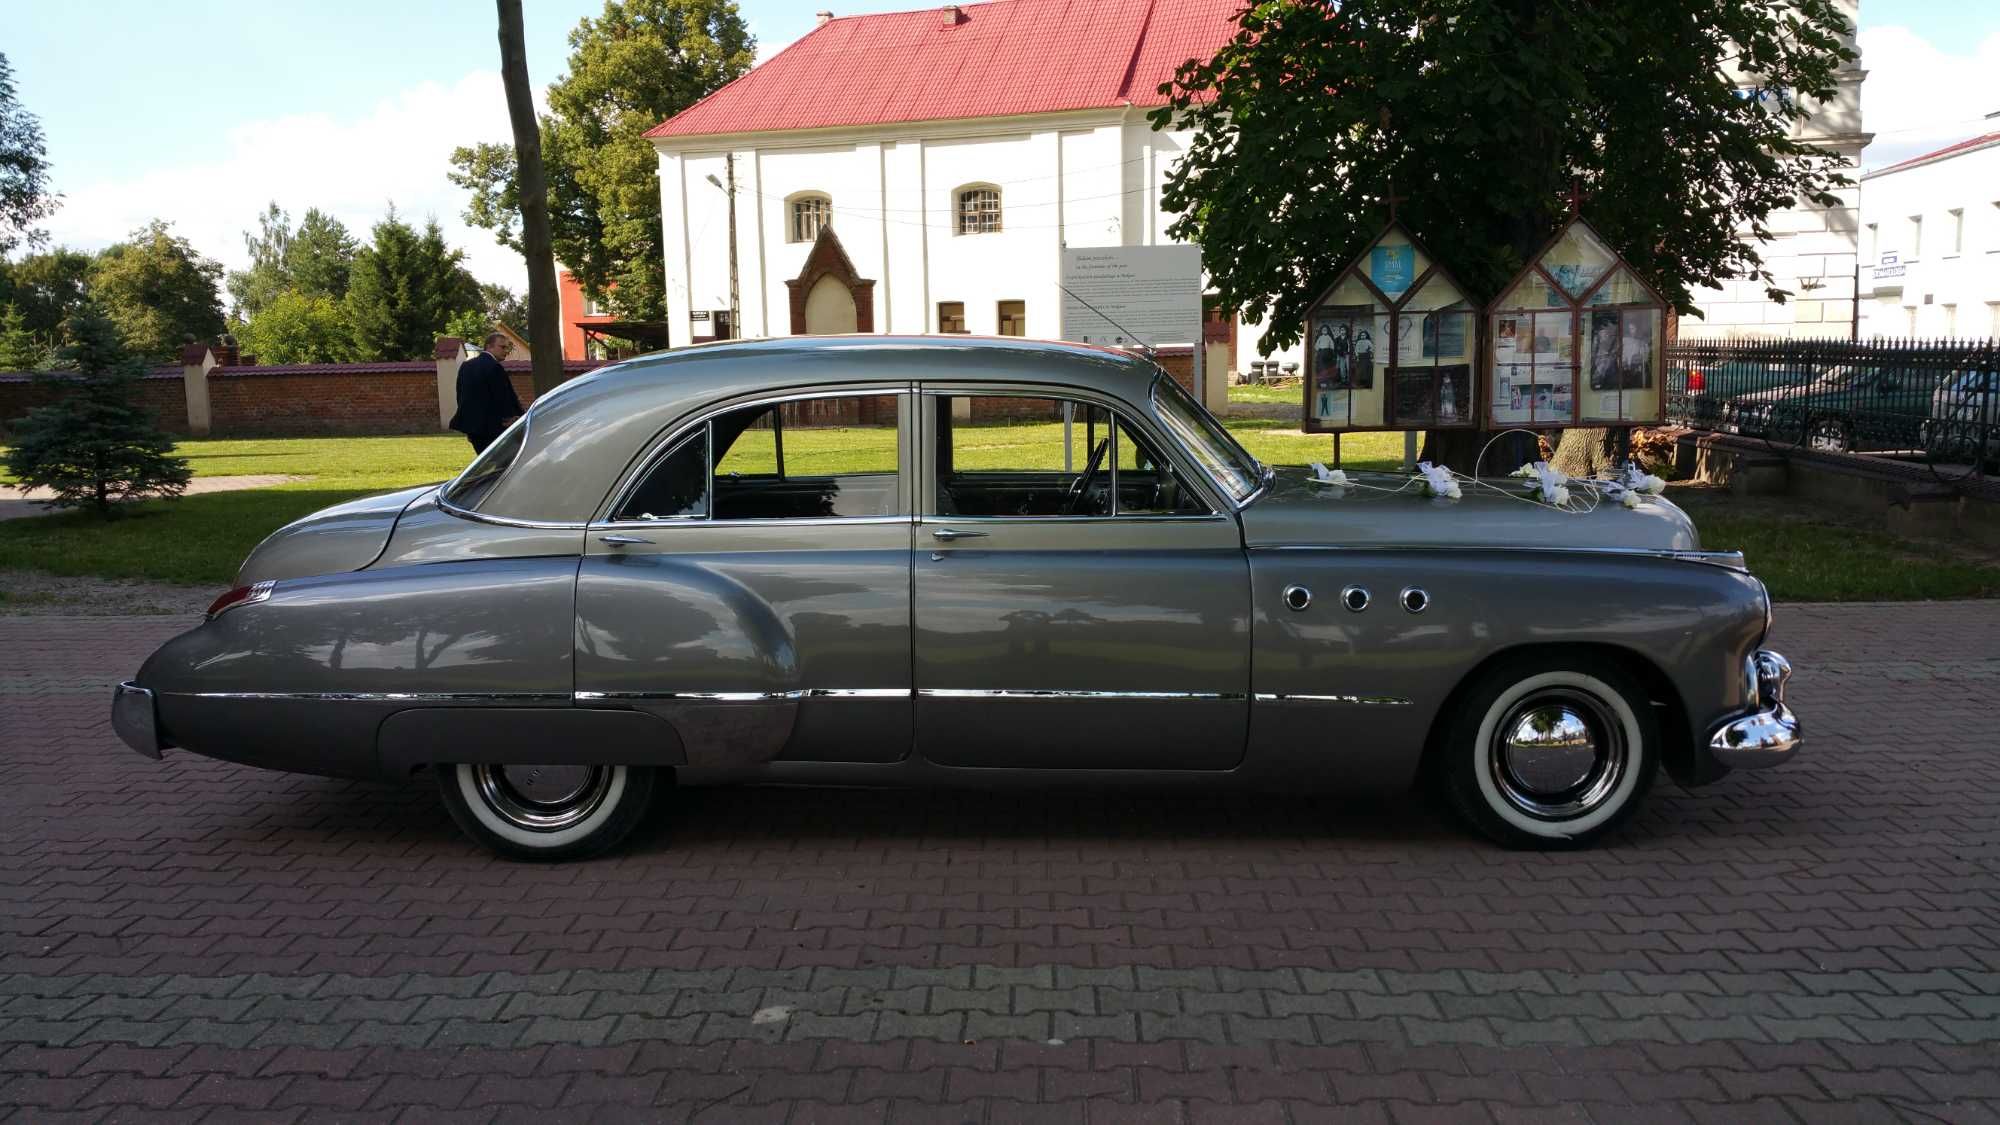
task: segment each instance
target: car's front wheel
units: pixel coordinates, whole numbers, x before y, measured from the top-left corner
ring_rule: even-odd
[[[1536,655],[1508,661],[1484,673],[1472,686],[1443,735],[1442,781],[1453,805],[1477,830],[1506,845],[1524,847],[1559,848],[1580,845],[1614,828],[1635,810],[1652,784],[1660,754],[1660,733],[1646,692],[1632,677],[1608,661],[1563,655]]]
[[[632,766],[455,764],[436,768],[441,795],[455,822],[471,838],[506,857],[528,861],[551,862],[588,858],[618,845],[639,825],[652,803],[657,775],[653,768]]]

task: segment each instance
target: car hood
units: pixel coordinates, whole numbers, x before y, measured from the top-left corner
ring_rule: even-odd
[[[384,494],[364,497],[320,510],[275,531],[249,553],[238,573],[236,585],[364,569],[381,555],[401,514],[409,505],[435,492],[439,485],[429,484]]]
[[[1425,499],[1418,483],[1392,494],[1411,479],[1399,474],[1356,472],[1347,475],[1358,487],[1341,488],[1311,483],[1309,469],[1278,469],[1266,492],[1241,513],[1247,546],[1587,548],[1687,551],[1699,549],[1698,535],[1684,511],[1665,498],[1650,498],[1633,510],[1605,500],[1593,511],[1575,514],[1524,501],[1528,486],[1516,478],[1500,478],[1495,489],[1466,487],[1461,500]]]

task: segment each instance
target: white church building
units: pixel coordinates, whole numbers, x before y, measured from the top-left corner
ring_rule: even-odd
[[[842,18],[823,13],[818,27],[762,65],[648,133],[660,156],[670,333],[674,341],[827,332],[968,333],[1059,337],[1061,249],[1171,244],[1160,191],[1188,135],[1154,131],[1145,115],[1166,100],[1156,91],[1187,58],[1208,57],[1233,35],[1240,0],[996,0],[988,3]],[[1207,328],[1211,338],[1235,335],[1235,369],[1256,358],[1257,326],[1217,324]],[[730,325],[732,197],[737,324]]]

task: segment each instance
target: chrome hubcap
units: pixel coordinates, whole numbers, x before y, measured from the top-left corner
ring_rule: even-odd
[[[528,831],[549,832],[561,831],[586,819],[598,810],[610,788],[612,767],[573,765],[478,765],[473,767],[479,797],[492,811],[507,822]]]
[[[1542,820],[1563,820],[1585,815],[1602,805],[1616,791],[1627,767],[1629,754],[1624,729],[1610,709],[1593,696],[1570,688],[1536,692],[1512,706],[1496,727],[1489,756],[1494,783],[1507,802],[1525,814]]]

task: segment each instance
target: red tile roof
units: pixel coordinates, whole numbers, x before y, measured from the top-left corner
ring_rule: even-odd
[[[998,0],[960,6],[955,20],[948,7],[832,19],[743,76],[646,134],[665,137],[868,125],[1165,104],[1157,89],[1190,57],[1208,58],[1233,36],[1246,0]]]
[[[1973,149],[1985,147],[2000,142],[2000,132],[1994,132],[1952,144],[1938,150],[1910,158],[1889,166],[1867,173],[1867,177],[1871,178]]]

